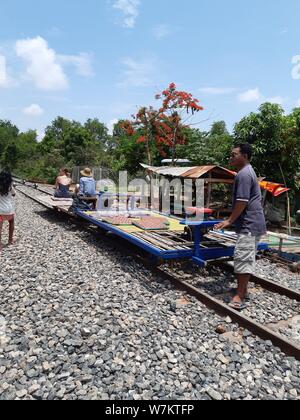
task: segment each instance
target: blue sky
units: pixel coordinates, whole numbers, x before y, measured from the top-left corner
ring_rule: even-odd
[[[195,123],[199,122],[202,129],[206,129],[216,120],[225,120],[229,128],[243,116],[257,109],[261,103],[267,100],[281,103],[287,112],[300,104],[300,0],[242,0],[92,0],[2,0],[0,18],[0,119],[10,119],[23,130],[37,129],[41,136],[48,124],[58,115],[81,121],[96,117],[110,125],[117,119],[129,117],[139,106],[155,104],[154,96],[171,82],[175,82],[180,89],[189,91],[200,99],[205,111],[197,115]]]

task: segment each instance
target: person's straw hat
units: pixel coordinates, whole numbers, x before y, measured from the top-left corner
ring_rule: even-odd
[[[92,175],[92,170],[89,168],[85,168],[82,172],[81,170],[81,175],[85,177],[91,177]]]

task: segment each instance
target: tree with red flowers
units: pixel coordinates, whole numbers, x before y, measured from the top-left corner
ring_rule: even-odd
[[[157,144],[165,146],[171,150],[172,156],[172,163],[174,164],[176,157],[176,151],[177,145],[185,145],[187,142],[184,129],[188,127],[187,122],[194,114],[204,109],[199,104],[199,100],[193,97],[192,94],[182,91],[178,91],[175,84],[171,83],[168,88],[160,94],[156,96],[156,99],[162,99],[163,103],[159,111],[160,121],[158,129]],[[184,114],[189,115],[184,120]]]
[[[189,118],[203,109],[199,104],[199,101],[190,94],[186,92],[182,92],[177,90],[176,86],[173,82],[169,87],[160,94],[156,95],[156,100],[162,100],[161,107],[157,110],[152,107],[142,107],[134,117],[132,122],[126,121],[123,128],[130,137],[137,132],[141,134],[137,141],[139,143],[144,143],[146,150],[149,165],[152,165],[152,152],[154,148],[158,149],[161,156],[166,157],[171,150],[172,159],[173,165],[176,159],[176,150],[178,145],[185,145],[187,141],[185,133],[186,124]],[[187,114],[188,118],[184,119],[184,114]]]

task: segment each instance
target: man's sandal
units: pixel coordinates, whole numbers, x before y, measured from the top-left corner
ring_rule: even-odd
[[[247,308],[246,304],[242,302],[231,302],[229,305],[229,307],[238,311],[241,311]]]

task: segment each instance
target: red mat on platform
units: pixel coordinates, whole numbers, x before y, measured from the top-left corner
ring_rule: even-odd
[[[168,229],[169,224],[168,220],[164,218],[154,217],[145,217],[138,221],[134,221],[133,224],[134,225],[139,228],[145,230],[164,230]]]
[[[111,217],[103,218],[102,221],[106,223],[108,223],[112,225],[119,226],[123,225],[124,226],[128,225],[132,225],[132,221],[130,218],[122,216],[114,216],[116,217]]]

